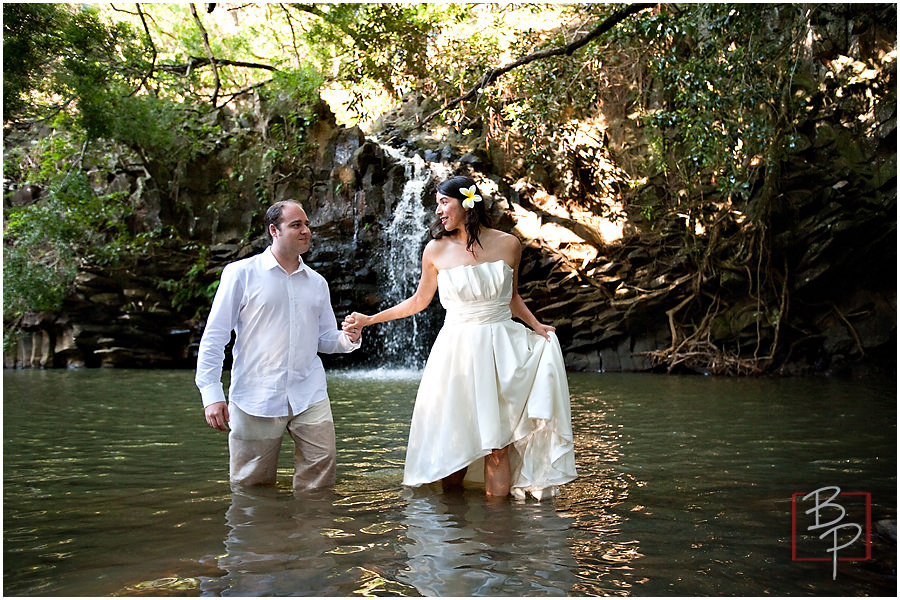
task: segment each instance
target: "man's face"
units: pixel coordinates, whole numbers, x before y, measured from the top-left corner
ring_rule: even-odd
[[[293,254],[300,255],[308,251],[311,240],[311,232],[309,228],[309,220],[303,208],[296,204],[290,203],[284,206],[279,224],[276,229],[275,225],[270,226],[270,232],[272,236],[273,244],[277,249],[282,250],[287,254]]]

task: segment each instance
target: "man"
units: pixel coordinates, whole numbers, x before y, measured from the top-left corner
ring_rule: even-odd
[[[301,205],[291,200],[275,203],[266,213],[266,223],[272,244],[262,253],[225,266],[200,343],[195,381],[201,393],[207,424],[221,432],[229,429],[230,481],[244,486],[275,483],[278,456],[285,428],[295,442],[294,490],[326,487],[334,484],[336,471],[335,436],[323,365],[317,353],[349,352],[360,347],[360,329],[338,330],[326,280],[303,263],[301,255],[309,249],[311,237],[307,215]],[[225,350],[233,330],[236,334],[228,405],[225,400],[221,379]]]

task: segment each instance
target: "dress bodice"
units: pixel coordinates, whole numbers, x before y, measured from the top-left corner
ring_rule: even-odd
[[[510,303],[513,291],[513,270],[504,260],[472,265],[461,265],[440,271],[437,276],[440,301],[446,312],[445,323],[492,323],[511,319]]]

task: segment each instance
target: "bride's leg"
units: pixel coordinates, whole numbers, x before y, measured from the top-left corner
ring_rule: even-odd
[[[441,480],[442,486],[442,490],[446,492],[449,491],[462,488],[462,483],[468,467],[464,467],[464,468],[446,477]]]
[[[505,497],[510,493],[511,481],[511,472],[507,447],[500,449],[495,449],[489,456],[485,457],[484,466],[485,488],[487,495],[494,496]]]

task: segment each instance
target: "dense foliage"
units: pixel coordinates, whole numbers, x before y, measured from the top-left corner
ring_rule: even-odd
[[[672,338],[705,339],[721,299],[699,285],[741,265],[753,265],[749,291],[758,299],[757,324],[772,331],[753,357],[774,355],[793,257],[777,245],[775,221],[792,209],[782,185],[782,165],[822,135],[824,118],[840,124],[832,137],[846,159],[846,168],[883,183],[891,166],[862,165],[839,140],[853,137],[870,146],[896,115],[896,42],[883,42],[896,27],[895,5],[718,4],[660,4],[617,22],[607,33],[576,49],[547,59],[528,61],[495,80],[486,77],[495,69],[518,59],[570,45],[623,8],[613,4],[158,4],[100,5],[5,3],[4,10],[4,192],[8,198],[25,188],[38,191],[32,202],[6,206],[4,226],[4,318],[7,323],[28,310],[56,310],[82,264],[112,264],[163,242],[198,249],[197,263],[181,282],[167,282],[168,287],[210,294],[192,281],[206,264],[207,250],[195,227],[199,211],[215,213],[220,208],[180,196],[178,185],[214,151],[232,147],[234,156],[217,185],[238,189],[261,207],[271,200],[273,179],[298,171],[311,149],[306,133],[322,115],[316,106],[327,95],[335,112],[348,121],[371,122],[389,107],[412,100],[429,110],[448,105],[425,128],[436,140],[451,133],[483,154],[503,178],[541,187],[567,205],[658,231],[673,220],[684,222],[680,243],[697,274],[692,301],[679,305],[710,317],[687,320]],[[118,174],[139,172],[140,190],[125,194],[107,188]],[[135,218],[135,209],[151,196],[160,206],[158,221]],[[247,148],[250,131],[264,136],[268,147],[258,161]],[[453,101],[476,87],[472,101]]]

